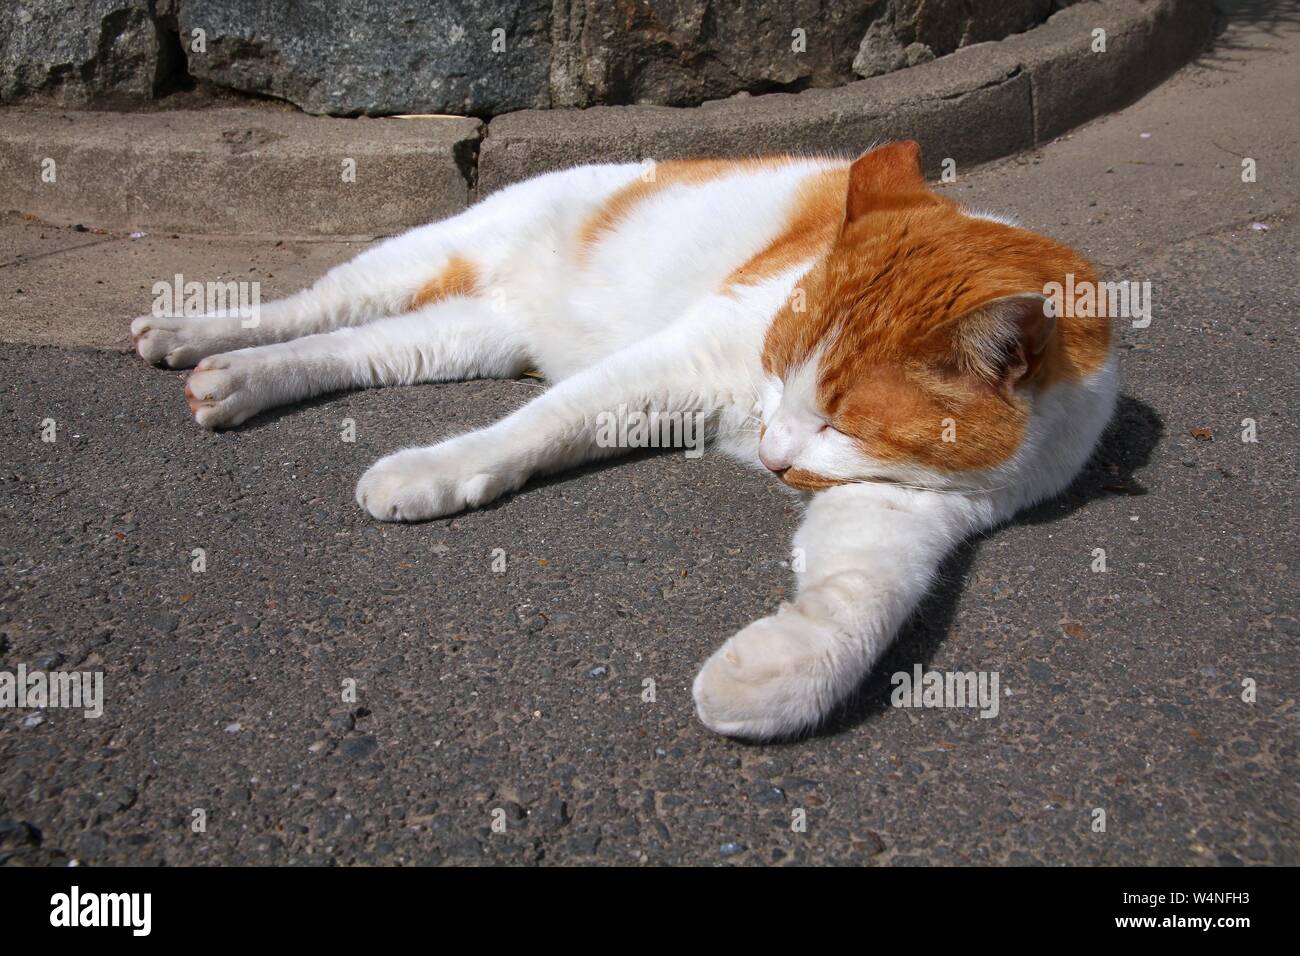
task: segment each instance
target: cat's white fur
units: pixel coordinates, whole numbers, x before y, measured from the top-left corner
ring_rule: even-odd
[[[722,289],[726,276],[767,245],[786,223],[801,179],[838,161],[812,158],[786,165],[746,166],[706,183],[666,185],[634,208],[575,265],[572,252],[579,227],[617,190],[654,171],[645,165],[594,165],[553,173],[501,190],[458,216],[402,234],[334,269],[309,289],[262,307],[256,328],[244,328],[239,317],[139,318],[131,325],[142,357],[176,367],[199,363],[189,380],[199,423],[210,428],[235,426],[261,410],[332,390],[516,375],[537,367],[552,385],[536,399],[490,427],[383,457],[360,478],[355,496],[362,507],[380,520],[421,520],[482,505],[538,476],[621,452],[596,445],[596,416],[648,410],[703,414],[716,448],[758,465],[758,422],[765,422],[764,457],[854,481],[811,495],[794,543],[799,572],[794,600],[731,637],[705,662],[692,687],[699,718],[716,732],[750,738],[784,736],[816,724],[862,680],[924,596],[944,555],[962,540],[1061,490],[1081,468],[1112,412],[1116,388],[1115,359],[1083,383],[1057,385],[1037,398],[1027,440],[1011,460],[985,473],[951,476],[867,461],[854,443],[818,426],[814,374],[790,373],[783,384],[765,376],[759,360],[767,327],[811,260],[759,284]],[[481,277],[476,293],[405,312],[418,290],[455,255],[472,260]]]

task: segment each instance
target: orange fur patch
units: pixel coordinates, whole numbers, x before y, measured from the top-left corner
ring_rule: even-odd
[[[794,468],[790,468],[778,474],[779,479],[789,486],[800,490],[811,491],[823,490],[843,482],[825,477],[810,471]]]
[[[849,167],[843,166],[810,174],[798,188],[788,224],[767,246],[730,274],[724,283],[724,290],[735,285],[757,283],[823,254],[832,245],[839,228],[849,176]]]
[[[797,157],[775,156],[749,159],[722,159],[674,160],[655,163],[646,170],[654,175],[648,178],[639,178],[616,191],[604,204],[587,218],[578,231],[576,242],[576,255],[579,262],[585,261],[593,248],[601,238],[611,232],[643,203],[663,190],[678,185],[697,186],[736,173],[772,167],[795,161]]]
[[[457,254],[453,254],[438,274],[420,287],[412,298],[408,310],[413,311],[435,302],[458,296],[467,296],[473,294],[477,287],[479,279],[477,267],[469,260]]]

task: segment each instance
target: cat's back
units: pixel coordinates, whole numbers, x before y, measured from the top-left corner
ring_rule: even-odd
[[[805,268],[831,241],[842,219],[848,162],[830,158],[782,155],[756,158],[687,160],[579,167],[520,185],[547,190],[551,211],[530,234],[502,280],[511,287],[513,301],[528,302],[536,326],[577,353],[554,359],[557,372],[566,373],[677,321],[696,304],[715,294],[743,293],[768,279]]]
[[[795,230],[815,231],[825,217],[837,222],[842,211],[843,177],[847,175],[847,163],[830,159],[782,155],[758,158],[667,161],[641,166],[637,175],[586,214],[573,232],[571,250],[573,264],[598,278],[659,284],[710,293],[757,255]]]

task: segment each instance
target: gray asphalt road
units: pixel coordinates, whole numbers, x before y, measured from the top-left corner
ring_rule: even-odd
[[[106,713],[97,720],[60,710],[0,710],[0,861],[11,863],[1047,863],[1295,864],[1297,847],[1296,362],[1299,20],[1286,4],[1274,19],[1243,4],[1217,50],[1133,107],[1029,155],[958,175],[956,195],[1080,245],[1119,278],[1151,281],[1155,315],[1149,329],[1121,328],[1126,398],[1093,464],[1066,496],[961,549],[946,566],[943,582],[858,699],[826,732],[800,743],[754,747],[714,737],[694,720],[688,687],[697,667],[729,633],[773,609],[791,587],[786,554],[798,509],[775,484],[718,456],[651,455],[535,485],[485,510],[412,527],[374,524],[352,502],[355,478],[379,454],[495,418],[533,395],[533,382],[466,383],[334,396],[258,418],[233,433],[208,435],[192,423],[181,394],[184,375],[145,367],[124,348],[128,319],[148,309],[147,287],[179,268],[199,276],[248,270],[287,290],[356,247],[188,239],[92,237],[10,217],[0,227],[3,344],[0,348],[0,667],[103,671]],[[944,671],[998,671],[1003,692],[999,714],[891,708],[886,675],[918,664]],[[1257,182],[1241,182],[1241,158],[1256,159]],[[191,571],[193,548],[206,550],[206,572]],[[1241,441],[1243,419],[1256,422],[1258,442]],[[57,441],[41,442],[43,420],[57,422]],[[1107,572],[1092,571],[1095,548],[1106,549]],[[340,439],[344,419],[356,421],[356,442]]]

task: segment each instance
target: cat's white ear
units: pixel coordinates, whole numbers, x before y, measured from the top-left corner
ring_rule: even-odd
[[[881,146],[861,156],[851,165],[845,211],[846,223],[850,223],[871,211],[889,207],[911,204],[905,200],[927,190],[921,169],[919,145],[913,141],[902,141]]]
[[[1034,377],[1047,353],[1057,324],[1050,299],[1040,293],[1025,293],[995,299],[985,304],[962,320],[961,342],[967,366],[991,384],[1007,390],[1012,389]]]

